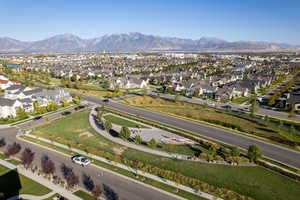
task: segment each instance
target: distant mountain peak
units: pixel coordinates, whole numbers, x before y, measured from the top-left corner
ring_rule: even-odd
[[[240,41],[236,42],[231,42],[215,37],[202,37],[197,40],[177,38],[178,37],[165,37],[152,35],[148,35],[137,32],[109,34],[103,36],[91,39],[83,39],[73,34],[69,33],[59,34],[42,40],[31,42],[25,42],[6,37],[0,38],[0,52],[11,53],[29,53],[36,52],[40,53],[51,52],[53,53],[58,52],[69,52],[92,51],[104,51],[102,50],[111,51],[268,51],[295,50],[296,46],[279,43],[255,42]]]

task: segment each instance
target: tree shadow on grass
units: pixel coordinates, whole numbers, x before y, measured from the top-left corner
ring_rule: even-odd
[[[1,176],[0,177],[0,200],[4,200],[9,198],[11,197],[18,196],[20,191],[22,187],[20,180],[19,174],[17,170],[12,170],[6,173]]]

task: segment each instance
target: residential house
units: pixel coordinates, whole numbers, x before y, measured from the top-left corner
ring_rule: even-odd
[[[0,118],[16,117],[16,108],[21,107],[19,108],[23,108],[22,103],[18,100],[13,100],[4,98],[0,98]]]

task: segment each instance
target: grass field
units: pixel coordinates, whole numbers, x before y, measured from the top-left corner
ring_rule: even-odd
[[[95,200],[98,198],[96,198],[90,194],[84,191],[80,190],[77,191],[73,193],[73,194],[83,199],[84,200]]]
[[[10,195],[16,195],[17,190],[20,194],[30,194],[40,196],[40,195],[44,195],[50,192],[51,192],[51,190],[40,184],[22,175],[20,175],[14,171],[11,170],[5,167],[0,165],[0,192],[3,192],[9,196]],[[20,188],[19,192],[18,188]]]
[[[232,115],[221,112],[215,108],[205,107],[187,103],[181,102],[177,102],[169,101],[158,98],[154,98],[147,96],[143,97],[134,97],[123,100],[121,102],[131,105],[158,112],[162,112],[167,114],[171,114],[195,120],[209,122],[209,120],[213,120],[219,124],[224,123],[239,126],[244,132],[265,138],[277,143],[281,142],[288,143],[291,141],[300,141],[300,137],[296,138],[289,136],[286,131],[280,130],[278,128],[269,126],[262,125],[249,120],[240,118]]]
[[[15,165],[17,165],[21,163],[20,161],[12,158],[11,158],[7,160],[6,161],[11,163]],[[0,159],[6,159],[7,158],[4,154],[0,153]]]
[[[205,164],[189,161],[182,161],[159,157],[147,153],[135,151],[131,149],[127,149],[122,155],[126,157],[135,160],[137,159],[143,162],[146,162],[158,167],[171,170],[188,176],[193,177],[213,185],[226,188],[237,192],[244,195],[249,196],[255,199],[268,200],[266,199],[275,200],[281,200],[279,199],[292,200],[296,199],[300,194],[300,183],[292,180],[260,167],[236,167],[211,164]]]
[[[235,98],[231,101],[236,104],[241,104],[246,102],[249,101],[250,98],[248,97],[237,97],[239,98]]]
[[[89,111],[80,111],[82,112],[75,113],[64,118],[51,122],[51,124],[46,124],[39,127],[34,130],[34,134],[39,136],[43,136],[50,139],[54,139],[59,142],[64,143],[68,143],[73,142],[79,144],[83,146],[89,146],[94,147],[98,149],[103,150],[110,152],[119,153],[123,151],[125,147],[116,144],[99,135],[90,125],[88,119]]]
[[[114,143],[95,133],[89,125],[88,120],[88,111],[83,111],[52,122],[51,124],[42,126],[36,129],[35,134],[47,137],[50,135],[57,137],[59,142],[61,139],[65,139],[64,141],[74,140],[81,144],[86,145],[93,146],[97,148],[111,152],[117,149],[119,154],[126,158],[133,160],[137,160],[165,169],[171,170],[184,175],[198,179],[216,186],[223,187],[254,198],[263,200],[270,199],[275,200],[283,199],[290,200],[297,199],[300,194],[300,183],[293,181],[290,179],[272,172],[261,167],[238,167],[209,164],[205,164],[189,161],[183,161],[165,158],[142,152],[132,149],[128,149]],[[86,133],[87,131],[94,135],[86,138]]]
[[[161,151],[165,151],[167,152],[180,154],[192,156],[197,156],[202,152],[208,152],[208,150],[203,147],[199,146],[192,146],[185,144],[180,145],[170,144],[163,144],[161,143],[157,145],[158,146],[153,148],[154,149],[156,149]],[[149,146],[148,144],[147,147],[152,148],[152,147]]]
[[[120,126],[125,126],[129,128],[149,128],[138,123],[136,123],[132,121],[127,120],[116,116],[114,115],[108,114],[104,116],[104,119],[108,120],[112,123]]]

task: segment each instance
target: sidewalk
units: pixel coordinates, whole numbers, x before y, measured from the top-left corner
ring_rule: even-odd
[[[87,153],[81,150],[72,148],[71,149],[66,145],[51,141],[47,139],[28,134],[25,134],[25,136],[37,139],[44,142],[63,148],[85,156],[105,163],[119,168],[124,169],[135,174],[138,174],[154,180],[171,186],[185,191],[209,200],[222,200],[224,199],[220,198],[214,196],[186,186],[184,185],[178,184],[174,182],[157,176],[149,173],[144,172],[140,170],[115,162],[102,157]],[[138,184],[142,184],[146,185],[146,184],[143,183],[130,178],[126,177],[127,178],[138,183]],[[162,190],[154,187],[150,185],[146,186],[153,188],[157,190],[164,191]],[[55,151],[47,147],[42,146],[45,148]],[[111,172],[116,174],[125,177],[122,175],[118,174],[114,172]],[[167,193],[170,194],[172,193]]]
[[[69,191],[59,186],[58,186],[51,182],[47,179],[41,176],[38,176],[30,171],[20,167],[14,165],[6,161],[0,159],[0,165],[2,165],[8,168],[13,170],[17,170],[17,172],[41,184],[47,187],[53,191],[43,196],[39,196],[27,195],[25,193],[23,198],[27,199],[36,200],[40,200],[51,196],[57,193],[64,197],[65,197],[68,199],[77,200],[81,200],[81,198],[80,198],[75,195],[74,195]],[[19,199],[15,197],[8,198],[10,199],[8,200]],[[17,196],[19,197],[21,197],[22,196]]]

